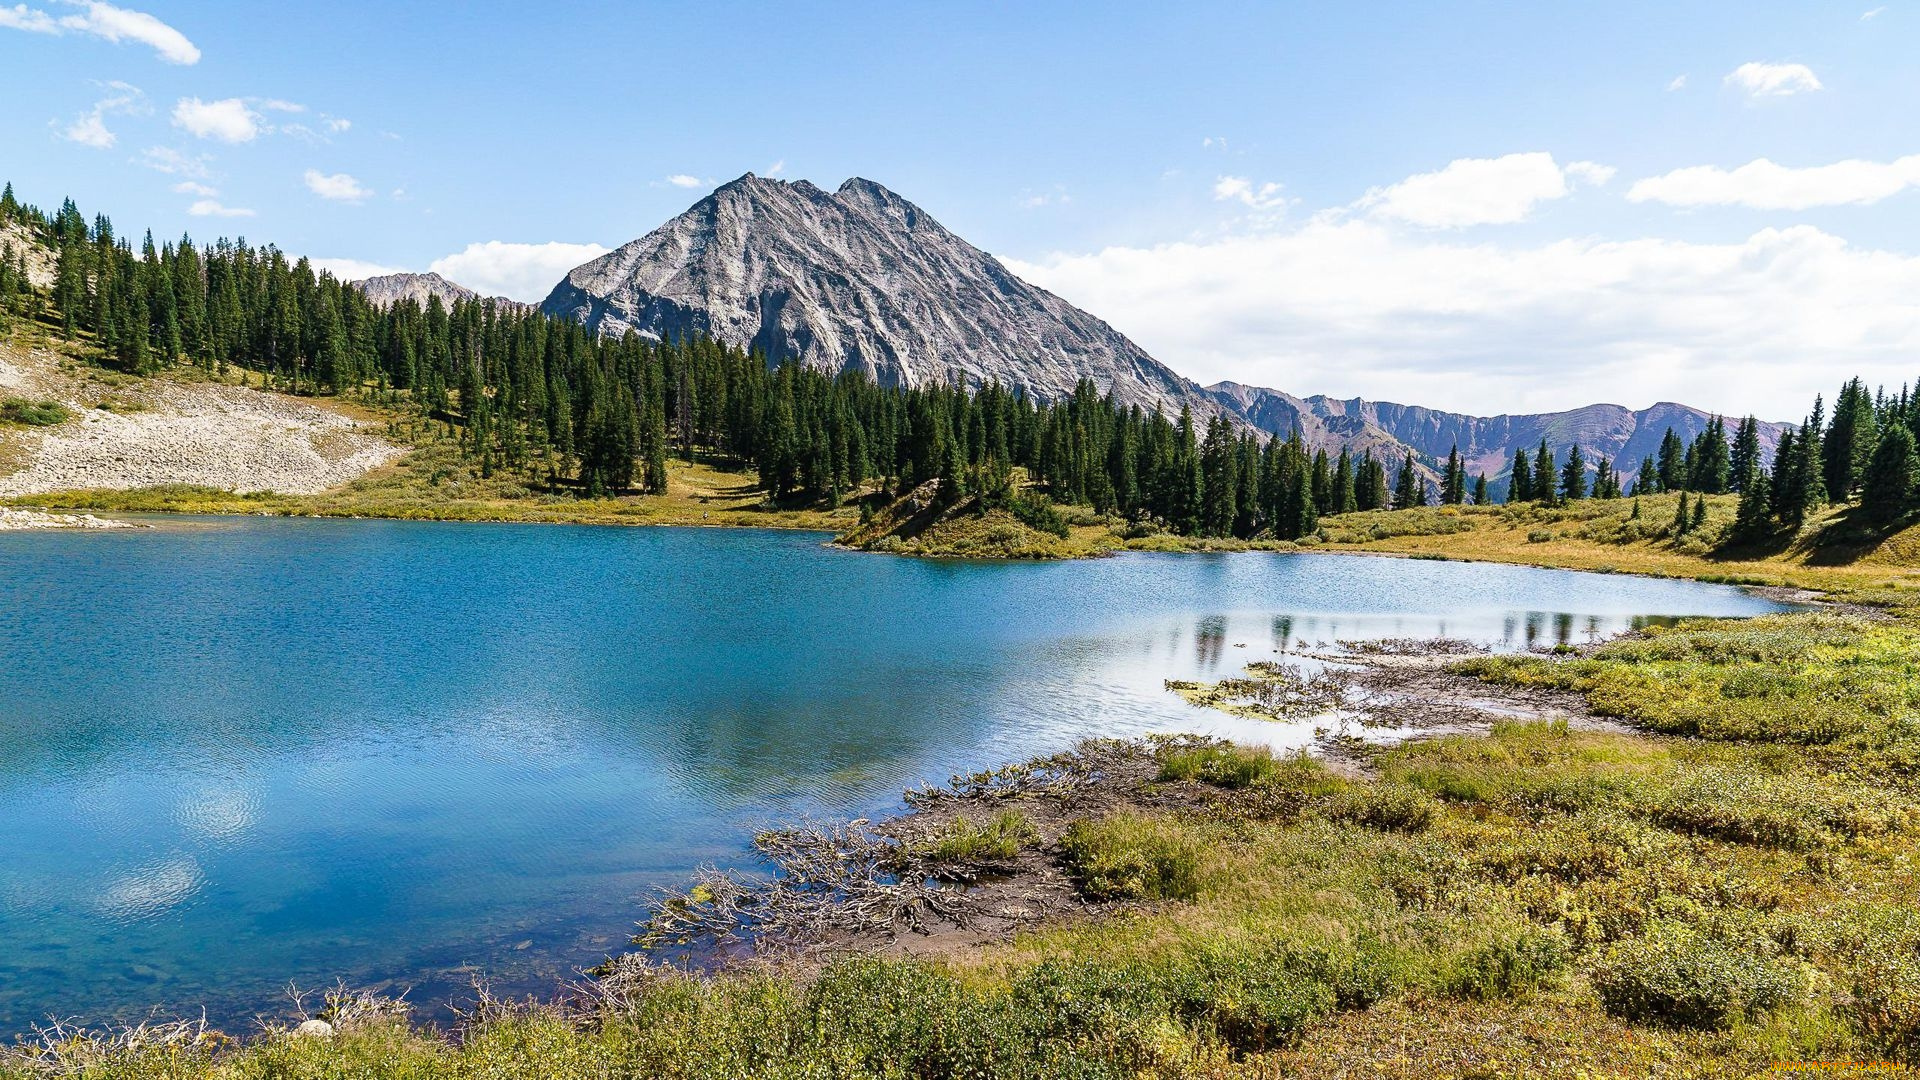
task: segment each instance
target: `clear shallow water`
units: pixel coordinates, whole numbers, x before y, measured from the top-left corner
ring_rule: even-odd
[[[703,862],[738,863],[754,827],[782,817],[887,812],[903,786],[1062,747],[1085,735],[1216,729],[1226,718],[1188,706],[1162,688],[1164,678],[1218,678],[1290,641],[1449,635],[1516,649],[1618,631],[1647,616],[1759,614],[1778,606],[1724,586],[1459,563],[1308,555],[1140,555],[1055,565],[928,562],[826,549],[817,533],[205,518],[136,532],[0,534],[0,1035],[55,1013],[96,1019],[205,1008],[222,1024],[281,1009],[287,984],[386,984],[431,1007],[485,973],[508,991],[545,991],[621,946],[641,911],[638,898]]]

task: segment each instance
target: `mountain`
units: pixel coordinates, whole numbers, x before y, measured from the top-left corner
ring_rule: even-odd
[[[450,307],[455,301],[482,299],[477,292],[447,279],[435,272],[421,273],[400,273],[371,277],[352,282],[371,302],[384,307],[405,299],[414,301],[424,307],[431,296],[438,296],[443,304]],[[513,309],[526,309],[532,306],[502,297],[491,297],[496,305]]]
[[[1479,417],[1393,403],[1309,397],[1228,382],[1202,388],[1161,364],[1108,324],[1012,274],[997,259],[956,236],[916,206],[873,181],[853,177],[831,193],[806,181],[784,182],[748,174],[718,189],[649,234],[571,271],[540,306],[550,316],[575,319],[604,334],[631,331],[658,338],[703,335],[829,371],[862,370],[884,385],[922,385],[937,381],[979,386],[993,380],[1047,402],[1067,396],[1083,376],[1126,402],[1173,412],[1187,404],[1202,418],[1218,412],[1263,432],[1283,436],[1297,427],[1311,446],[1398,461],[1411,451],[1430,485],[1438,486],[1437,464],[1458,444],[1471,476],[1483,472],[1500,492],[1515,448],[1533,449],[1544,437],[1560,462],[1576,442],[1591,461],[1606,455],[1631,479],[1643,456],[1654,454],[1668,426],[1690,442],[1711,418],[1707,411],[1665,402],[1637,412],[1605,403],[1557,413]],[[1761,424],[1762,447],[1769,459],[1785,424]],[[396,275],[451,285],[435,275]]]
[[[1209,395],[1262,430],[1283,435],[1298,426],[1308,444],[1327,447],[1331,454],[1344,445],[1357,454],[1368,448],[1397,460],[1410,451],[1427,463],[1442,462],[1457,445],[1470,476],[1484,472],[1497,491],[1502,490],[1515,448],[1534,449],[1544,438],[1558,461],[1564,462],[1572,445],[1578,444],[1590,463],[1606,455],[1630,481],[1644,457],[1655,456],[1668,427],[1689,443],[1706,427],[1713,414],[1685,405],[1663,402],[1637,411],[1613,404],[1595,404],[1561,412],[1480,417],[1393,403],[1316,396],[1301,398],[1279,391],[1224,382],[1206,388]],[[1769,461],[1781,435],[1793,425],[1763,422],[1758,425],[1763,455]]]
[[[550,315],[574,318],[605,334],[633,330],[656,338],[702,334],[738,346],[760,348],[773,362],[793,358],[826,371],[861,370],[883,385],[963,384],[976,387],[994,380],[1042,400],[1059,400],[1084,377],[1127,402],[1175,411],[1185,402],[1209,412],[1215,407],[1198,385],[1171,371],[1102,320],[1015,276],[993,257],[959,238],[918,207],[869,179],[851,178],[831,193],[806,181],[784,182],[748,174],[722,187],[649,234],[570,272],[541,306]]]

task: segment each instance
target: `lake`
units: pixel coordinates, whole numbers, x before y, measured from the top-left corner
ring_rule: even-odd
[[[0,533],[0,1035],[54,1014],[95,1019],[206,1009],[218,1024],[284,1011],[286,986],[382,985],[431,1010],[484,973],[506,992],[546,992],[623,946],[649,892],[705,862],[744,865],[751,832],[779,818],[887,813],[904,786],[1065,747],[1079,738],[1250,724],[1188,706],[1161,686],[1166,678],[1219,678],[1291,641],[1447,635],[1514,649],[1613,633],[1650,617],[1760,614],[1778,605],[1725,586],[1466,563],[1302,554],[1144,555],[1052,564],[937,562],[838,551],[814,533],[272,519],[171,519],[143,531]],[[1282,746],[1311,733],[1274,729]]]

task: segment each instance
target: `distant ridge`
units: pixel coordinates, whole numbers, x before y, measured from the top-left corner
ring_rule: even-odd
[[[411,300],[424,307],[431,297],[438,296],[444,305],[450,306],[457,300],[469,301],[483,299],[477,292],[445,278],[436,272],[410,273],[405,272],[364,278],[350,283],[373,303],[385,307],[403,300]],[[513,310],[530,310],[531,305],[501,297],[491,297],[496,305]]]
[[[1667,401],[1637,411],[1613,404],[1595,404],[1559,412],[1481,417],[1388,402],[1330,398],[1323,395],[1302,398],[1274,390],[1223,381],[1207,388],[1209,394],[1262,430],[1282,434],[1299,427],[1306,442],[1335,452],[1341,447],[1400,458],[1410,451],[1425,464],[1441,461],[1457,446],[1470,476],[1485,473],[1498,491],[1503,491],[1514,449],[1533,450],[1544,439],[1558,460],[1565,461],[1572,446],[1578,444],[1590,463],[1605,455],[1631,481],[1643,459],[1655,455],[1668,428],[1689,443],[1706,428],[1714,413]],[[1763,458],[1770,460],[1781,434],[1793,427],[1789,423],[1758,423]]]

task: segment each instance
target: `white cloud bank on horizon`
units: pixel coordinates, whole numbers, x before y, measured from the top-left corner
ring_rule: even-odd
[[[500,296],[530,304],[540,303],[572,268],[606,254],[608,250],[598,244],[569,244],[556,241],[543,244],[510,244],[496,239],[482,244],[468,244],[465,249],[429,262],[427,269],[456,284],[463,285],[483,296]],[[405,268],[355,259],[312,259],[314,270],[324,270],[345,282],[408,272]]]
[[[75,33],[96,37],[114,43],[131,42],[152,47],[161,60],[175,65],[194,65],[201,59],[201,52],[185,35],[150,14],[121,8],[96,0],[67,0],[68,5],[82,9],[75,14],[57,15],[22,4],[0,7],[0,27],[56,36]]]
[[[430,270],[486,296],[501,296],[528,303],[537,303],[543,300],[568,272],[582,264],[607,253],[608,249],[596,243],[549,242],[536,244],[489,241],[470,244],[462,251],[434,260],[429,266]]]
[[[1417,174],[1390,186],[1372,188],[1353,206],[1376,217],[1425,227],[1445,229],[1494,224],[1512,224],[1526,219],[1538,204],[1567,196],[1576,182],[1603,186],[1616,173],[1612,167],[1586,161],[1574,161],[1562,169],[1547,152],[1526,152],[1485,159],[1458,158],[1439,171]]]
[[[1828,394],[1854,373],[1894,388],[1920,373],[1920,257],[1858,248],[1813,227],[1768,228],[1736,243],[1574,239],[1516,248],[1408,232],[1377,221],[1320,217],[1296,230],[1006,262],[1014,272],[1115,323],[1155,357],[1203,383],[1227,379],[1308,395],[1360,396],[1483,414],[1559,410],[1600,401],[1640,408],[1660,399],[1771,419],[1797,419],[1816,391]]]
[[[1797,210],[1829,206],[1870,204],[1920,185],[1920,153],[1885,163],[1853,159],[1822,166],[1791,168],[1760,158],[1729,171],[1715,166],[1688,167],[1634,182],[1626,197],[1633,202],[1656,201],[1676,206],[1735,205],[1752,208]]]
[[[370,278],[405,272],[402,268],[351,258],[316,257],[308,260],[315,272],[326,271],[342,282],[352,282]]]

